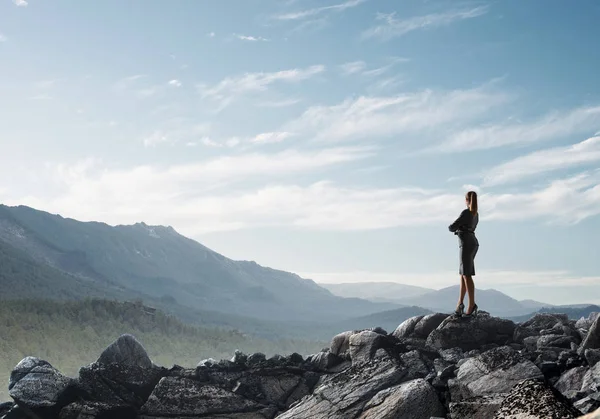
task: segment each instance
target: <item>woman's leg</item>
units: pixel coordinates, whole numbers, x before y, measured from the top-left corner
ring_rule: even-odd
[[[475,291],[474,282],[471,275],[465,275],[464,278],[468,295],[469,303],[468,308],[466,312],[466,314],[470,314],[472,311],[474,307],[475,303]]]
[[[460,277],[460,289],[459,300],[457,306],[460,306],[460,304],[463,304],[464,298],[467,290],[466,286],[465,277],[466,276],[462,275]]]

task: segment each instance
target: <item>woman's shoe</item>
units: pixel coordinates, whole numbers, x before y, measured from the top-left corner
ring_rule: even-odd
[[[477,315],[478,309],[478,308],[477,304],[474,304],[474,306],[471,312],[472,313],[465,313],[465,315],[463,316],[469,317]]]
[[[457,308],[454,313],[455,316],[457,317],[461,317],[463,315],[464,311],[464,305],[462,302]]]

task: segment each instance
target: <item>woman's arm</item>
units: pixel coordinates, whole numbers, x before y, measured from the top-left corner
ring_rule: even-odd
[[[470,210],[466,209],[461,212],[461,213],[459,217],[449,226],[449,231],[451,232],[455,232],[461,227],[467,224],[468,220],[467,216],[468,216],[469,211]]]

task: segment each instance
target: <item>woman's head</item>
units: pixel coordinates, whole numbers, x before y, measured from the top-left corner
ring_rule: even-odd
[[[478,211],[478,207],[477,194],[475,191],[468,191],[465,197],[466,203],[466,204],[470,211],[473,215],[476,215]]]

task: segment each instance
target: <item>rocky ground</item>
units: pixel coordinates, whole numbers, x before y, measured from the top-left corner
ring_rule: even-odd
[[[300,355],[266,357],[261,354],[245,355],[237,351],[232,360],[204,360],[194,370],[175,366],[167,368],[154,365],[141,344],[131,335],[122,336],[105,350],[95,363],[81,368],[76,379],[64,376],[47,362],[32,356],[24,359],[13,369],[8,389],[15,402],[0,404],[0,418],[67,419],[181,419],[206,418],[289,419],[350,418],[403,419],[458,418],[462,419],[509,418],[521,419],[552,418],[600,418],[600,342],[600,317],[598,313],[575,322],[560,314],[540,314],[520,325],[481,312],[476,318],[456,318],[439,313],[407,319],[391,335],[381,329],[344,332],[334,337],[329,348],[303,359]]]

